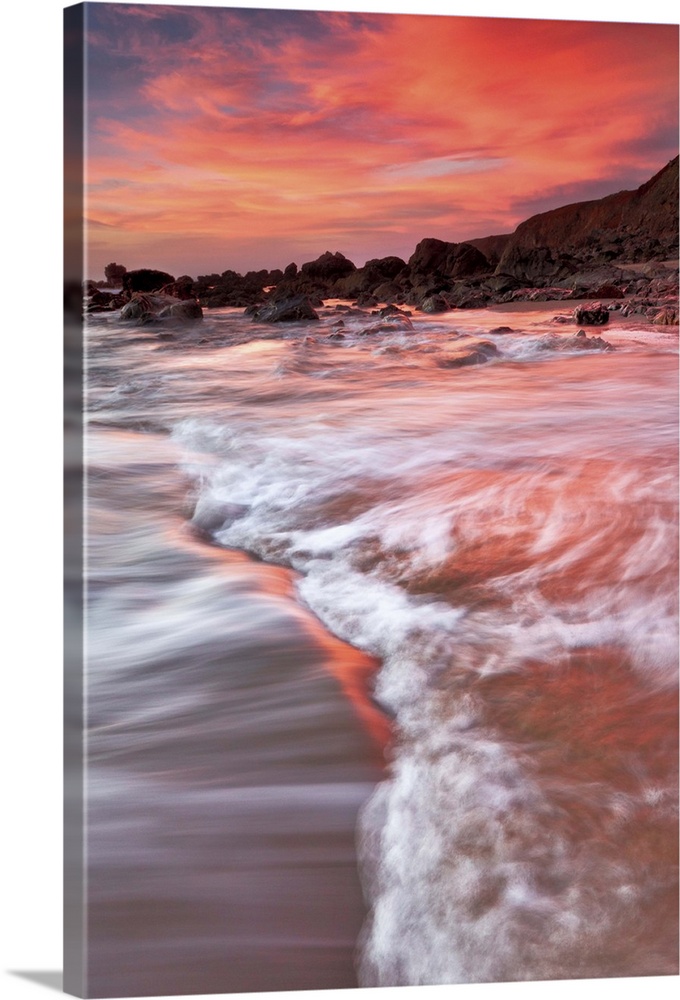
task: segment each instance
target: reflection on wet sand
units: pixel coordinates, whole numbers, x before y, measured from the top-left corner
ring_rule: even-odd
[[[184,521],[187,486],[168,463],[170,449],[163,440],[145,439],[143,464],[135,436],[98,432],[91,437],[89,590],[91,614],[89,892],[90,977],[98,996],[318,988],[356,985],[354,953],[365,910],[356,869],[354,841],[357,812],[381,776],[382,747],[368,734],[334,677],[375,717],[364,688],[374,661],[322,632],[316,620],[293,602],[291,573],[197,541]]]

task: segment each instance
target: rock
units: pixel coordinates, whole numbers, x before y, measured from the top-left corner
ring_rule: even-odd
[[[357,270],[355,265],[340,252],[333,253],[327,251],[315,260],[303,264],[300,269],[300,273],[305,277],[326,282],[335,281]]]
[[[457,368],[483,364],[495,357],[499,354],[498,348],[492,342],[486,341],[481,341],[475,345],[473,349],[464,354],[445,358],[438,361],[438,366],[445,368]]]
[[[423,299],[419,307],[421,311],[429,314],[447,311],[451,308],[448,303],[441,295],[431,295]]]
[[[519,280],[512,276],[503,274],[496,274],[486,279],[482,282],[481,289],[495,297],[501,296],[517,290],[522,286]]]
[[[400,315],[409,317],[412,315],[410,311],[400,309],[396,306],[392,304],[383,307],[372,315],[378,315],[382,317],[392,315]]]
[[[192,299],[184,299],[167,305],[160,310],[158,314],[158,318],[169,318],[181,320],[195,320],[202,319],[203,315],[202,308],[196,300]]]
[[[404,293],[404,289],[398,284],[393,281],[385,281],[375,287],[373,295],[378,303],[380,301],[388,303],[392,302],[403,301]]]
[[[166,272],[144,268],[131,271],[127,271],[123,277],[123,286],[124,290],[131,294],[138,292],[154,292],[175,281],[174,277]]]
[[[418,243],[413,254],[409,259],[408,264],[412,277],[416,275],[439,276],[451,278],[463,278],[491,273],[492,268],[484,254],[469,243],[450,243],[428,237]]]
[[[260,322],[274,323],[281,322],[294,322],[311,320],[318,321],[319,317],[307,296],[301,295],[264,304],[251,313],[253,320]]]
[[[577,269],[577,264],[571,256],[565,253],[561,253],[546,246],[528,246],[509,244],[503,254],[496,269],[496,275],[512,278],[533,286],[538,287],[568,279]]]
[[[500,353],[497,347],[493,342],[487,341],[479,341],[476,346],[476,349],[484,353],[489,357],[497,356]]]
[[[585,306],[577,306],[574,310],[573,317],[574,321],[578,324],[601,326],[607,324],[609,319],[609,312],[600,302],[589,304]]]
[[[245,516],[249,508],[243,504],[218,500],[202,495],[198,501],[191,522],[192,527],[197,533],[210,538],[214,532],[227,527],[237,520]]]
[[[615,351],[614,346],[600,337],[588,337],[584,331],[580,330],[575,337],[566,339],[564,349],[590,350],[611,351]]]
[[[367,261],[362,270],[371,276],[376,278],[378,283],[381,281],[394,279],[403,271],[406,269],[406,262],[401,258],[397,256],[387,256],[389,257],[372,259]]]
[[[480,293],[470,293],[467,295],[460,297],[456,303],[457,308],[464,309],[480,309],[485,307],[489,303],[489,298]]]
[[[476,247],[486,258],[493,267],[496,267],[506,247],[512,238],[512,234],[499,234],[466,241],[472,246]]]
[[[159,295],[135,293],[130,300],[121,309],[120,318],[125,321],[131,321],[140,324],[155,321],[169,320],[182,321],[203,319],[203,312],[200,305],[194,300],[181,300],[165,295]]]
[[[667,306],[662,308],[653,316],[652,321],[653,325],[678,325],[678,308]]]
[[[610,284],[604,284],[595,289],[593,293],[597,298],[623,298],[624,296],[623,290],[618,286]]]
[[[367,293],[359,295],[354,303],[355,306],[365,309],[374,307],[379,304],[380,299],[373,295]]]
[[[414,330],[411,320],[407,317],[402,315],[398,316],[394,315],[385,317],[378,322],[358,331],[362,335],[370,335],[380,333],[407,332]]]
[[[620,191],[600,199],[572,204],[533,216],[519,225],[506,247],[503,256],[517,247],[529,248],[539,246],[561,249],[571,247],[582,259],[599,261],[615,259],[628,262],[639,260],[670,259],[677,255],[678,225],[678,157],[635,191]]]
[[[493,269],[488,260],[480,250],[468,243],[462,243],[457,245],[449,276],[455,279],[472,277],[477,275],[490,273]]]
[[[94,312],[110,311],[118,307],[115,303],[119,298],[114,293],[101,291],[95,288],[89,295],[85,305],[85,311],[89,313]]]
[[[490,360],[489,356],[484,352],[477,350],[473,350],[466,354],[439,360],[438,366],[444,368],[458,368],[482,364],[486,363]]]
[[[489,333],[493,335],[504,334],[509,334],[514,332],[513,328],[506,326],[500,326],[490,330]]]
[[[555,334],[550,334],[540,340],[538,345],[539,349],[546,350],[569,351],[576,350],[611,351],[615,350],[614,346],[600,337],[588,337],[584,330],[580,330],[576,335],[569,337],[560,337]]]
[[[383,258],[370,260],[361,268],[355,270],[336,280],[332,290],[334,296],[348,298],[355,298],[361,295],[377,295],[376,289],[386,284],[390,284],[406,267],[405,263],[400,257],[391,256]],[[378,295],[378,300],[382,297]]]
[[[166,285],[161,288],[159,294],[169,295],[182,300],[194,299],[193,288],[194,283],[192,278],[187,275],[183,275],[172,282]]]
[[[621,268],[610,263],[603,263],[596,261],[585,265],[580,264],[579,269],[566,283],[574,292],[577,298],[584,298],[617,297],[601,294],[599,289],[604,288],[617,289],[633,276],[633,272],[626,271]]]

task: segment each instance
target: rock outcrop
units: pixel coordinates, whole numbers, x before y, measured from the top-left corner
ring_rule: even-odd
[[[232,270],[200,276],[194,281],[187,274],[177,279],[164,272],[148,269],[129,271],[119,264],[107,265],[107,279],[120,278],[123,282],[122,299],[103,290],[104,282],[87,282],[85,311],[115,310],[137,293],[159,293],[212,308],[243,307],[266,323],[318,318],[315,310],[328,298],[344,298],[368,309],[385,303],[410,306],[431,314],[454,309],[479,309],[493,303],[533,302],[551,300],[605,300],[598,320],[577,317],[576,322],[594,325],[605,323],[610,309],[619,308],[623,315],[640,314],[650,322],[671,323],[678,310],[677,268],[663,264],[678,257],[678,157],[635,191],[622,191],[597,200],[572,204],[534,216],[519,225],[515,232],[455,243],[433,238],[422,239],[407,262],[398,256],[371,259],[361,268],[339,251],[328,251],[300,266],[292,262],[284,269],[249,271],[244,276]]]
[[[129,294],[133,294],[138,292],[145,293],[150,293],[159,291],[165,286],[175,281],[174,277],[168,273],[158,270],[144,268],[126,272],[123,277],[123,290]]]
[[[288,299],[273,301],[247,311],[255,322],[280,323],[306,321],[316,321],[320,319],[307,296],[300,295]]]
[[[573,318],[576,323],[580,325],[601,326],[607,324],[609,319],[609,311],[600,303],[592,303],[590,304],[578,306],[574,311]]]
[[[533,216],[520,224],[508,240],[497,267],[498,273],[516,273],[507,269],[522,253],[531,259],[530,251],[549,250],[570,254],[581,263],[591,260],[636,262],[642,260],[676,258],[678,251],[678,156],[648,181],[633,191],[622,191],[597,200],[575,203]]]
[[[123,307],[120,313],[121,320],[133,322],[138,325],[159,321],[183,322],[201,320],[203,316],[202,308],[196,300],[181,300],[169,295],[135,293]]]

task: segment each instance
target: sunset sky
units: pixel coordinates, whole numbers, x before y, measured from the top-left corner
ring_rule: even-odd
[[[394,254],[407,258],[423,236],[454,241],[512,231],[520,221],[542,210],[640,185],[678,153],[678,26],[272,10],[89,4],[87,198],[88,277],[101,278],[106,263],[158,267],[177,275],[281,267],[339,249],[359,265],[369,258]]]

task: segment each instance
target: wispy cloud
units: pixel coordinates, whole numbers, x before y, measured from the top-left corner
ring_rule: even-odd
[[[502,158],[473,158],[467,159],[453,156],[432,157],[410,163],[389,164],[383,168],[383,174],[392,177],[417,178],[440,177],[458,174],[474,174],[502,168],[507,161]]]
[[[677,26],[433,17],[93,4],[89,102],[88,211],[107,226],[109,259],[119,259],[124,245],[130,266],[142,265],[153,248],[155,264],[172,271],[221,270],[225,253],[237,268],[278,266],[311,247],[340,249],[358,262],[375,254],[408,253],[424,235],[457,240],[513,229],[531,206],[547,207],[570,192],[612,190],[642,182],[677,152]]]

